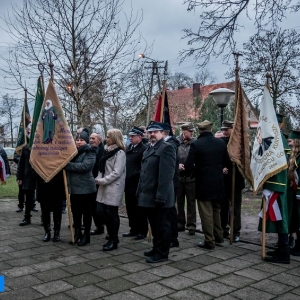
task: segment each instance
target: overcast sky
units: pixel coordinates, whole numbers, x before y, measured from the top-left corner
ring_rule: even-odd
[[[145,39],[149,45],[153,43],[153,50],[150,58],[164,61],[168,60],[170,72],[184,72],[191,76],[197,72],[196,65],[192,58],[188,58],[185,62],[180,65],[179,51],[187,48],[187,40],[182,39],[183,34],[182,30],[185,28],[192,28],[197,29],[200,21],[199,16],[199,10],[195,12],[187,12],[187,5],[183,5],[183,0],[125,0],[124,8],[127,12],[132,5],[135,11],[143,10],[143,21],[139,29]],[[224,73],[234,66],[234,61],[229,62],[229,65],[224,64],[222,58],[213,58],[207,67],[214,72],[218,81],[221,82],[225,81]],[[255,29],[253,25],[254,21],[250,21],[245,18],[243,20],[245,28],[238,34],[238,48],[242,49],[242,43],[247,41],[250,36],[255,33]],[[12,5],[18,4],[22,4],[22,0],[0,0],[0,14],[2,17],[10,11]],[[8,49],[11,44],[10,38],[2,30],[0,44],[0,55],[5,57],[8,53]],[[289,28],[298,26],[297,16],[295,14],[282,24],[284,28]],[[8,92],[2,87],[0,90],[0,96]],[[3,82],[2,75],[0,74],[0,88]],[[3,22],[0,20],[1,26],[4,26]],[[248,13],[251,15],[251,11]]]

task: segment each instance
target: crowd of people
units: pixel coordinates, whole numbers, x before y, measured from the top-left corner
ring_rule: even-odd
[[[144,253],[148,263],[167,261],[170,248],[179,246],[178,232],[187,230],[187,234],[196,235],[196,208],[198,207],[204,239],[198,246],[212,251],[216,245],[224,243],[224,238],[228,238],[231,230],[233,231],[233,242],[240,242],[242,191],[245,186],[245,181],[237,167],[232,177],[232,164],[227,150],[227,146],[234,124],[227,120],[223,121],[221,131],[214,136],[212,132],[212,122],[206,120],[197,124],[199,134],[196,138],[196,129],[193,123],[184,123],[181,127],[181,133],[177,138],[173,136],[171,127],[167,124],[151,121],[147,128],[133,126],[128,134],[130,143],[125,147],[122,131],[115,129],[108,130],[105,140],[97,133],[90,134],[87,129],[78,129],[75,141],[78,153],[65,167],[68,183],[74,227],[74,242],[79,246],[89,245],[91,236],[104,233],[106,226],[107,233],[103,251],[112,251],[118,247],[120,220],[118,211],[123,202],[124,194],[130,230],[122,235],[140,241],[150,233],[153,237],[153,247]],[[288,138],[287,155],[288,168],[281,179],[271,178],[269,182],[286,181],[286,189],[280,193],[279,206],[283,207],[287,203],[288,219],[268,225],[267,232],[278,232],[278,249],[267,253],[267,261],[282,263],[289,263],[291,254],[300,256],[300,234],[299,230],[300,202],[299,166],[300,162],[300,132],[293,130]],[[34,172],[29,162],[30,150],[26,145],[22,150],[18,163],[17,182],[21,188],[19,192],[26,197],[24,219],[19,226],[29,225],[34,198],[40,202],[45,233],[43,241],[48,242],[51,238],[51,222],[50,213],[53,212],[53,224],[54,228],[53,242],[59,242],[63,204],[66,199],[62,170],[47,184]],[[234,199],[235,199],[233,228],[230,228],[230,205],[232,181],[235,180]],[[293,250],[289,246],[289,233],[294,233],[297,237]],[[91,230],[92,219],[96,228]],[[270,188],[267,181],[265,189]]]

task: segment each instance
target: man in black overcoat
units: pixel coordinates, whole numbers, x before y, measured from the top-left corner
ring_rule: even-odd
[[[176,152],[174,147],[170,144],[165,142],[163,138],[163,128],[162,123],[156,122],[152,125],[151,121],[147,129],[150,136],[150,144],[143,154],[139,183],[137,192],[138,198],[138,205],[145,209],[152,230],[153,240],[153,246],[152,250],[143,253],[147,257],[146,261],[151,263],[167,261],[170,247],[171,227],[171,215],[170,210],[175,204],[173,180],[176,164]]]
[[[141,164],[143,154],[146,148],[142,141],[144,130],[138,127],[134,127],[130,130],[129,135],[130,143],[127,147],[126,152],[126,169],[125,192],[125,201],[126,207],[129,223],[130,231],[123,234],[123,237],[133,237],[137,240],[143,239],[146,237],[148,230],[148,221],[143,209],[138,206],[138,202],[136,194],[137,189],[140,176]]]
[[[211,131],[213,123],[206,120],[197,124],[200,134],[197,140],[192,143],[190,149],[185,165],[186,173],[188,175],[193,174],[195,178],[195,190],[197,202],[201,219],[203,233],[205,237],[205,241],[198,244],[199,247],[211,250],[215,248],[215,244],[224,242],[222,229],[220,219],[220,204],[224,196],[224,187],[223,170],[225,167],[229,169],[230,161],[226,145],[223,140],[214,137]]]

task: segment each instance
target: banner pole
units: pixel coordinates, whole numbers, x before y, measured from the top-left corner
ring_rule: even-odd
[[[67,182],[66,172],[64,168],[63,170],[63,174],[65,190],[66,198],[66,203],[68,214],[69,223],[71,236],[71,241],[74,246],[74,237],[73,224],[73,220],[71,211],[71,207],[69,195],[68,191]]]
[[[266,199],[264,195],[263,196],[262,200],[263,202],[263,210],[262,227],[262,259],[263,261],[266,255],[265,253],[266,239]]]
[[[231,246],[233,242],[233,238],[234,222],[234,215],[235,197],[235,164],[236,163],[232,162],[232,178],[231,195],[231,206],[230,223],[230,244]]]

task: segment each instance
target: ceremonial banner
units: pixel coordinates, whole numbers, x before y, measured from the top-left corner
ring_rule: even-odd
[[[32,120],[31,133],[29,141],[29,146],[31,149],[34,140],[34,136],[36,129],[37,124],[41,110],[43,104],[44,98],[43,88],[42,83],[42,77],[39,77],[38,80],[37,85],[37,89],[35,101],[34,111]]]
[[[242,87],[240,81],[238,81],[238,89],[235,106],[235,111],[234,126],[227,146],[228,152],[232,161],[236,164],[239,170],[243,177],[247,179],[252,186],[253,184],[253,179],[250,167],[250,147],[248,130],[248,119],[246,113],[244,102],[244,95]]]
[[[59,171],[63,169],[68,162],[77,154],[77,151],[73,137],[67,123],[59,100],[54,87],[52,80],[50,80],[37,124],[30,156],[30,162],[34,170],[48,183]]]
[[[27,101],[27,92],[25,89],[25,95],[21,118],[19,127],[18,138],[15,151],[19,156],[21,155],[21,151],[24,146],[27,145],[27,136],[26,138],[27,131],[30,132],[29,124],[31,123],[31,119]]]
[[[267,87],[265,87],[263,100],[261,104],[261,108],[259,120],[251,158],[251,169],[254,181],[254,193],[256,194],[258,190],[265,182],[269,178],[277,174],[287,168],[287,163],[280,131],[275,111],[273,106],[273,102]]]

